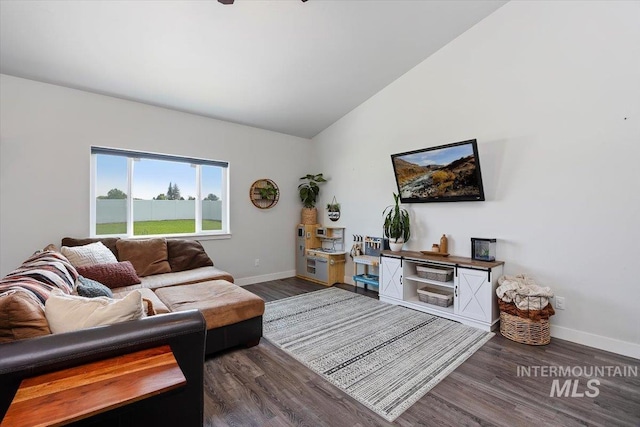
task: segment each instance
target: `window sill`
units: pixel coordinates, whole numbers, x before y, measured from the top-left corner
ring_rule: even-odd
[[[192,234],[183,236],[178,238],[198,240],[222,240],[231,238],[232,234],[230,233],[216,234],[202,234],[194,235]],[[175,235],[164,236],[169,239],[172,238],[179,237]]]

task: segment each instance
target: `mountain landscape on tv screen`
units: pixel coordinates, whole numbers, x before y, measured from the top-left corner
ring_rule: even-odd
[[[458,159],[444,165],[433,165],[423,166],[406,161],[399,157],[394,158],[395,171],[402,199],[422,199],[446,197],[471,196],[481,196],[477,180],[475,158],[472,154]]]

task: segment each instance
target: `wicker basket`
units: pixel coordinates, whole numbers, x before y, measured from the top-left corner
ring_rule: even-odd
[[[301,215],[302,224],[307,225],[313,225],[317,224],[317,209],[315,208],[302,208]]]
[[[548,319],[534,320],[519,317],[500,311],[500,331],[503,336],[513,341],[530,345],[545,345],[550,343],[550,325]]]
[[[422,278],[432,280],[443,282],[451,281],[453,278],[453,268],[437,267],[429,266],[431,267],[420,266],[416,266],[416,271],[417,275]]]
[[[453,304],[453,294],[442,290],[434,289],[427,287],[425,287],[417,290],[419,301],[440,306],[447,307]]]

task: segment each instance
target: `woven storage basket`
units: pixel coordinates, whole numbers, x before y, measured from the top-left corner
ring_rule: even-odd
[[[432,266],[428,267],[420,266],[416,266],[416,274],[420,277],[426,279],[444,282],[451,281],[453,278],[453,269],[444,267],[434,267]]]
[[[301,212],[301,216],[302,224],[307,225],[313,225],[317,224],[317,209],[315,208],[303,208]]]
[[[545,345],[550,343],[550,325],[548,319],[534,320],[519,317],[500,311],[500,331],[503,336],[513,341],[530,345]]]
[[[453,294],[442,290],[433,289],[428,287],[425,287],[417,290],[419,301],[440,306],[447,307],[453,304]]]

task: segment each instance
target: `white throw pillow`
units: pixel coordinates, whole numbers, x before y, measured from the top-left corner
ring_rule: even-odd
[[[81,329],[139,319],[145,316],[143,306],[141,294],[139,291],[133,291],[121,299],[114,299],[106,297],[87,298],[79,296],[65,294],[55,290],[45,303],[45,315],[52,333],[62,333]]]
[[[118,261],[113,253],[101,242],[97,242],[81,246],[72,247],[62,246],[61,248],[61,252],[71,263],[75,267],[84,267],[99,264],[117,263]]]

